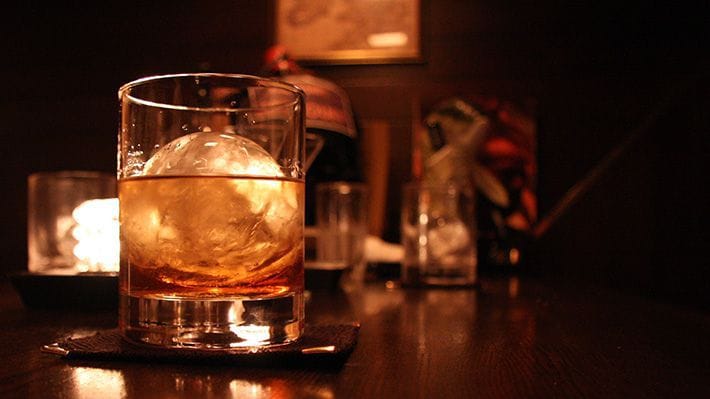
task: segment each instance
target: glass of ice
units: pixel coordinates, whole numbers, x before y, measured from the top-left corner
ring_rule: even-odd
[[[137,342],[162,346],[208,349],[249,349],[292,342],[302,334],[304,319],[303,287],[304,161],[304,93],[297,87],[276,81],[243,75],[207,74],[180,74],[145,78],[123,85],[119,91],[121,121],[118,144],[118,185],[120,209],[120,329],[127,338]]]
[[[477,263],[475,201],[473,186],[463,183],[448,182],[439,184],[427,183],[410,183],[404,185],[401,218],[401,238],[404,249],[404,256],[402,267],[402,282],[407,285],[416,286],[473,286],[477,280]]]

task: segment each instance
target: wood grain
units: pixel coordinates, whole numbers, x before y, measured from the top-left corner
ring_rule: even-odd
[[[515,277],[484,280],[477,290],[422,290],[388,289],[379,281],[351,293],[314,291],[306,309],[310,323],[362,322],[358,346],[340,370],[300,370],[273,368],[254,369],[237,367],[115,362],[69,362],[38,351],[41,346],[64,336],[85,334],[115,326],[115,312],[45,311],[24,309],[9,285],[2,284],[0,319],[6,327],[0,334],[0,396],[5,398],[90,397],[309,397],[322,398],[345,397],[663,397],[707,397],[710,393],[710,315],[592,288],[564,287]]]

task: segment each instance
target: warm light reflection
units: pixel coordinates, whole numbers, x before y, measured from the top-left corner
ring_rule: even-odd
[[[515,248],[511,248],[509,252],[509,260],[511,265],[517,265],[520,260],[520,251]]]
[[[408,40],[408,36],[406,33],[398,31],[399,32],[387,32],[381,33],[371,34],[367,36],[367,41],[370,46],[374,48],[397,47],[401,47],[407,44]]]
[[[118,371],[84,367],[77,367],[72,370],[76,397],[89,399],[100,398],[110,399],[113,398],[122,398],[126,396],[125,382],[122,373]]]
[[[513,277],[509,280],[508,285],[508,293],[510,298],[517,298],[519,294],[520,284],[519,280],[517,277]]]
[[[303,392],[295,396],[300,397],[306,397],[320,399],[332,399],[336,396],[331,388],[321,387],[304,387]]]
[[[269,341],[271,336],[270,330],[270,326],[244,325],[239,326],[230,326],[230,330],[245,340],[233,345],[241,347],[257,346]]]
[[[244,380],[232,380],[229,384],[229,391],[232,398],[255,398],[253,399],[261,398],[272,397],[271,388],[258,383],[251,382]]]
[[[360,306],[365,315],[371,316],[376,314],[385,313],[401,307],[404,301],[404,292],[401,290],[375,290],[366,292],[361,298],[351,298],[354,300],[362,300]]]
[[[73,250],[73,253],[77,260],[75,268],[79,272],[110,272],[119,270],[119,236],[118,203],[117,197],[107,199],[94,199],[83,202],[73,210],[72,216],[76,223],[71,235],[78,241]]]
[[[271,332],[269,326],[249,325],[243,325],[243,316],[246,311],[242,303],[237,303],[228,310],[228,321],[230,325],[230,331],[244,340],[242,342],[232,344],[233,347],[256,347],[271,339]]]

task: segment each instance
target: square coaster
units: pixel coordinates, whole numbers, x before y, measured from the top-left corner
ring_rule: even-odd
[[[337,366],[342,365],[354,348],[358,337],[359,324],[341,324],[337,325],[320,325],[306,326],[303,336],[298,341],[288,344],[250,350],[245,348],[230,350],[210,350],[186,348],[164,348],[135,344],[123,338],[118,329],[99,331],[94,335],[74,339],[70,338],[42,347],[43,352],[58,355],[69,360],[127,361],[202,364],[219,364],[244,366],[299,368],[306,367]]]

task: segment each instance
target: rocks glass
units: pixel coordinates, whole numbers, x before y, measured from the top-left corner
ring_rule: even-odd
[[[303,226],[304,222],[304,93],[296,86],[251,76],[218,74],[180,74],[145,78],[123,85],[119,91],[121,110],[118,153],[121,258],[120,263],[120,329],[129,340],[167,347],[183,347],[207,349],[253,348],[286,343],[298,339],[303,330],[304,314]]]

